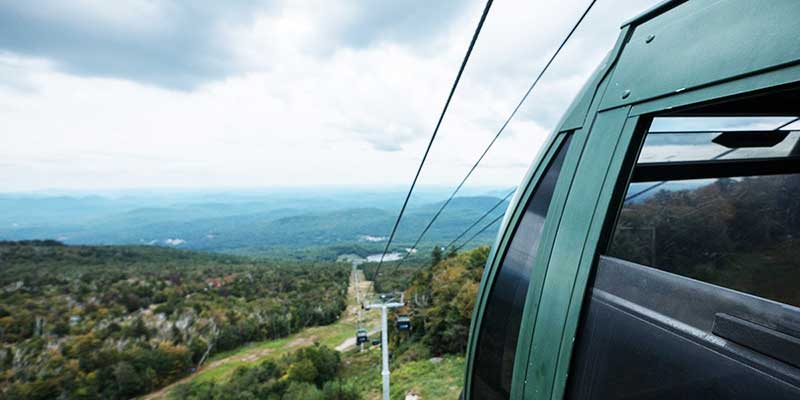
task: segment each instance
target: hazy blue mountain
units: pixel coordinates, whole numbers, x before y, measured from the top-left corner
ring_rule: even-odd
[[[55,239],[71,244],[148,244],[220,252],[268,252],[272,249],[282,249],[286,253],[303,248],[341,248],[344,253],[351,245],[376,251],[382,248],[395,220],[402,194],[399,190],[328,189],[315,192],[308,190],[265,192],[181,192],[152,194],[132,192],[97,195],[42,194],[0,195],[0,240]],[[499,200],[498,196],[456,196],[420,245],[446,244]],[[447,196],[447,189],[426,189],[413,199],[398,230],[393,248],[398,249],[411,245]],[[494,236],[496,229],[490,229],[476,239],[476,243],[490,243]],[[506,204],[494,211],[493,216],[505,212]],[[493,188],[491,194],[505,192]]]

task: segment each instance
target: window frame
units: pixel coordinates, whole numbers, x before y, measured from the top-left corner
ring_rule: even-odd
[[[575,130],[571,152],[578,152],[573,156],[569,155],[562,172],[571,174],[569,184],[574,186],[557,190],[565,197],[558,200],[560,218],[558,224],[550,224],[542,238],[542,246],[536,264],[541,265],[544,273],[540,281],[532,277],[526,301],[525,314],[519,340],[512,385],[512,399],[533,398],[562,398],[565,394],[572,364],[572,354],[590,284],[599,256],[605,252],[622,208],[622,204],[644,141],[645,136],[654,115],[679,114],[686,110],[782,90],[787,87],[775,86],[766,91],[762,88],[744,93],[729,93],[751,80],[758,82],[764,77],[758,74],[733,84],[726,82],[693,92],[676,94],[675,106],[661,98],[642,104],[604,110],[592,107],[584,127]],[[643,114],[636,111],[655,103],[665,105],[649,114]],[[680,104],[687,100],[691,104]],[[526,351],[529,356],[521,357]],[[797,76],[800,83],[800,69]]]
[[[571,177],[574,172],[574,165],[568,165],[568,158],[577,146],[573,131],[569,130],[554,134],[543,148],[524,180],[527,184],[523,191],[518,190],[511,203],[498,233],[495,246],[491,249],[478,292],[478,297],[471,322],[470,330],[471,334],[467,349],[467,364],[465,369],[464,398],[472,398],[474,367],[479,332],[482,326],[483,316],[490,293],[497,278],[497,274],[507,253],[512,240],[525,212],[526,207],[561,147],[570,135],[571,139],[559,174],[539,241],[539,247],[534,265],[537,265],[545,246],[553,243],[545,236],[552,230],[552,225],[558,223],[553,221],[556,210],[560,213],[565,195],[565,185],[563,181],[567,175]],[[511,385],[512,393],[519,383],[517,368],[521,358],[519,353],[520,337],[522,337],[522,326],[526,322],[527,298],[531,293],[529,284],[518,339]],[[536,272],[544,273],[545,265],[540,268],[533,268],[530,279],[530,285],[538,280]]]
[[[618,225],[622,219],[622,214],[632,183],[662,183],[687,180],[765,176],[800,174],[800,155],[791,154],[783,157],[743,158],[637,163],[644,148],[649,131],[656,117],[691,116],[695,109],[701,109],[704,105],[693,105],[675,112],[661,112],[641,116],[639,124],[631,140],[625,167],[626,174],[621,174],[617,184],[616,196],[608,208],[616,212],[609,212],[602,238],[597,247],[597,258],[604,257],[635,263],[627,259],[616,257],[610,254],[612,242]],[[699,280],[701,282],[764,300],[792,307],[798,306],[779,302],[753,293],[745,292],[711,282]],[[745,117],[754,116],[743,110],[739,109],[729,114],[716,112],[713,116],[736,117]],[[639,265],[694,280],[698,279],[645,264]],[[757,116],[796,117],[800,116],[800,109],[795,115],[761,113]],[[731,98],[721,104],[747,99],[752,96],[744,95]],[[593,273],[586,286],[586,291],[591,290],[593,283],[595,266],[593,266]],[[800,83],[795,89],[800,99]],[[776,93],[784,90],[775,90]]]
[[[532,203],[536,201],[537,196],[545,193],[540,191],[545,179],[553,169],[557,159],[561,157],[560,163],[552,190],[547,201],[547,211],[543,218],[541,227],[536,239],[536,249],[529,248],[533,256],[530,264],[522,267],[529,267],[525,298],[521,299],[519,328],[517,327],[515,342],[518,343],[523,331],[522,329],[527,303],[527,294],[531,287],[531,283],[544,273],[540,270],[545,266],[538,267],[540,260],[538,254],[544,249],[542,245],[547,226],[558,222],[547,223],[556,217],[552,212],[559,188],[559,184],[573,140],[573,132],[566,132],[561,134],[557,144],[553,146],[552,153],[548,159],[541,164],[541,171],[535,183],[530,185],[530,191],[526,201],[518,204],[519,216],[512,229],[509,229],[510,234],[507,246],[504,247],[502,257],[498,257],[496,266],[491,281],[487,282],[484,300],[482,306],[484,313],[492,300],[496,301],[500,299],[492,296],[496,291],[503,270],[510,267],[505,261],[511,256],[510,251],[521,233],[527,212]],[[480,334],[484,333],[485,314],[482,314],[480,324],[476,326],[475,345],[475,352],[473,357],[476,361],[480,351],[479,345],[483,342]],[[517,352],[520,346],[516,346],[514,350],[514,360],[511,366],[513,370],[517,369]],[[510,393],[514,380],[512,371],[512,376],[509,388]],[[472,369],[473,378],[477,371]],[[494,329],[490,325],[487,330]],[[520,243],[524,246],[527,243]]]
[[[604,255],[608,252],[612,237],[620,218],[630,185],[635,183],[712,178],[735,177],[747,175],[776,175],[800,173],[800,156],[736,159],[699,160],[672,162],[647,162],[637,166],[638,159],[645,145],[645,141],[654,119],[658,117],[689,116],[693,111],[710,106],[716,110],[708,115],[698,114],[696,116],[737,116],[733,113],[727,114],[720,113],[717,107],[726,103],[760,97],[766,94],[783,92],[788,89],[779,87],[768,90],[759,90],[722,99],[713,99],[709,102],[701,102],[685,105],[678,108],[668,107],[644,114],[637,114],[637,105],[631,108],[629,119],[637,119],[636,127],[629,139],[628,149],[621,149],[625,160],[616,182],[613,194],[596,252],[597,257]],[[741,116],[791,116],[785,113],[755,113],[748,115],[742,111]],[[638,106],[646,110],[651,103],[660,104],[665,100],[659,99]],[[800,96],[800,68],[797,83],[793,85]],[[758,81],[759,75],[748,79]],[[800,110],[795,113],[800,117]],[[587,288],[592,284],[587,281]]]
[[[610,196],[623,162],[621,148],[627,148],[632,134],[640,119],[629,115],[631,108],[627,106],[606,111],[599,111],[594,107],[585,126],[575,132],[575,153],[567,156],[571,174],[559,200],[559,220],[544,237],[547,251],[540,251],[537,262],[542,265],[543,273],[540,281],[532,281],[525,307],[530,308],[520,336],[526,339],[519,342],[520,351],[527,354],[515,370],[515,390],[510,398],[516,399],[561,397],[565,386],[574,335],[567,333],[576,329],[586,280],[594,258],[598,234],[602,225]]]
[[[613,235],[617,227],[631,183],[686,179],[699,179],[719,176],[734,177],[745,175],[774,175],[800,172],[800,158],[793,156],[781,158],[727,159],[708,161],[652,162],[637,166],[637,161],[644,147],[646,137],[654,118],[666,116],[682,116],[712,104],[715,111],[707,116],[751,116],[744,109],[731,114],[719,113],[719,106],[729,102],[761,96],[765,93],[761,90],[741,94],[710,99],[678,108],[668,107],[646,114],[636,114],[637,105],[632,107],[628,120],[636,120],[636,128],[628,138],[628,144],[617,149],[615,158],[625,158],[614,182],[610,182],[614,189],[607,207],[602,229],[598,239],[589,277],[585,284],[576,329],[586,323],[586,316],[583,311],[587,309],[587,305],[601,259],[634,264],[635,263],[608,255]],[[654,274],[673,275],[679,280],[694,281],[703,287],[733,293],[734,297],[755,299],[755,303],[766,305],[769,312],[774,313],[778,310],[784,310],[786,305],[770,299],[665,271],[644,265],[653,270]],[[556,383],[552,397],[546,398],[566,398],[569,377],[577,374],[572,356],[572,347],[566,349],[569,362],[567,368],[559,367],[556,378],[564,384]],[[665,104],[663,98],[637,106],[644,109],[653,104]],[[796,116],[777,112],[773,114],[760,112],[759,116]],[[783,370],[777,369],[769,372],[779,377],[788,376]],[[765,92],[769,93],[783,91],[785,87],[777,86]],[[578,335],[579,329],[572,331],[568,329],[567,333],[571,332],[577,343],[580,339]],[[735,345],[729,356],[736,358],[738,353]],[[714,93],[715,87],[710,87],[706,93]],[[793,85],[800,95],[800,84]],[[749,78],[759,82],[759,75]],[[722,340],[730,340],[724,336]],[[597,212],[603,211],[598,207]]]

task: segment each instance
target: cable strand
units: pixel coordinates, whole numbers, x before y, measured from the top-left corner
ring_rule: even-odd
[[[533,90],[577,29],[597,1],[592,0],[547,62],[511,113],[506,119],[498,131],[464,177],[428,223],[414,243],[394,269],[396,270],[403,261],[411,255],[424,236],[433,224],[459,191],[481,162],[525,102]]]
[[[456,252],[460,250],[478,236],[490,227],[496,223],[502,218],[503,218],[505,214],[500,214],[502,215],[499,215],[494,219],[478,231],[468,239],[455,249]]]
[[[372,282],[376,282],[385,256],[393,240],[400,222],[407,206],[410,198],[437,134],[459,82],[468,61],[481,31],[492,4],[494,0],[487,0],[486,4],[469,46],[465,55],[439,118],[415,175],[393,227],[390,235],[382,254],[378,265],[372,278]]]
[[[463,231],[444,248],[448,249],[476,226],[501,205],[507,201],[510,197],[512,195],[516,192],[516,188],[514,188],[471,224],[468,228]],[[392,270],[392,272],[396,272],[408,257],[409,253],[396,264]]]
[[[516,188],[509,192],[506,196],[496,203],[493,207],[488,210],[472,224],[448,244],[445,249],[449,248],[455,244],[459,240],[471,230],[482,221],[498,207],[504,203],[516,192]]]

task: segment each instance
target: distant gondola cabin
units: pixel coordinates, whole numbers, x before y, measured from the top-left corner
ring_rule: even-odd
[[[398,330],[404,330],[406,331],[411,330],[411,320],[409,316],[407,315],[398,315],[397,318],[396,322],[396,326]]]
[[[477,297],[467,349],[464,398],[485,400],[534,399],[800,399],[800,0],[674,0],[663,2],[622,26],[618,41],[574,101],[541,150],[513,198],[487,261]]]
[[[356,340],[356,344],[359,345],[368,342],[368,334],[367,330],[363,328],[359,328],[358,330],[357,328]]]

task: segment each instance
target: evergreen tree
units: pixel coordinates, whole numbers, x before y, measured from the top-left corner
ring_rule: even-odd
[[[439,245],[435,245],[432,251],[432,257],[431,266],[435,266],[441,262],[442,258],[442,250],[440,246]]]

